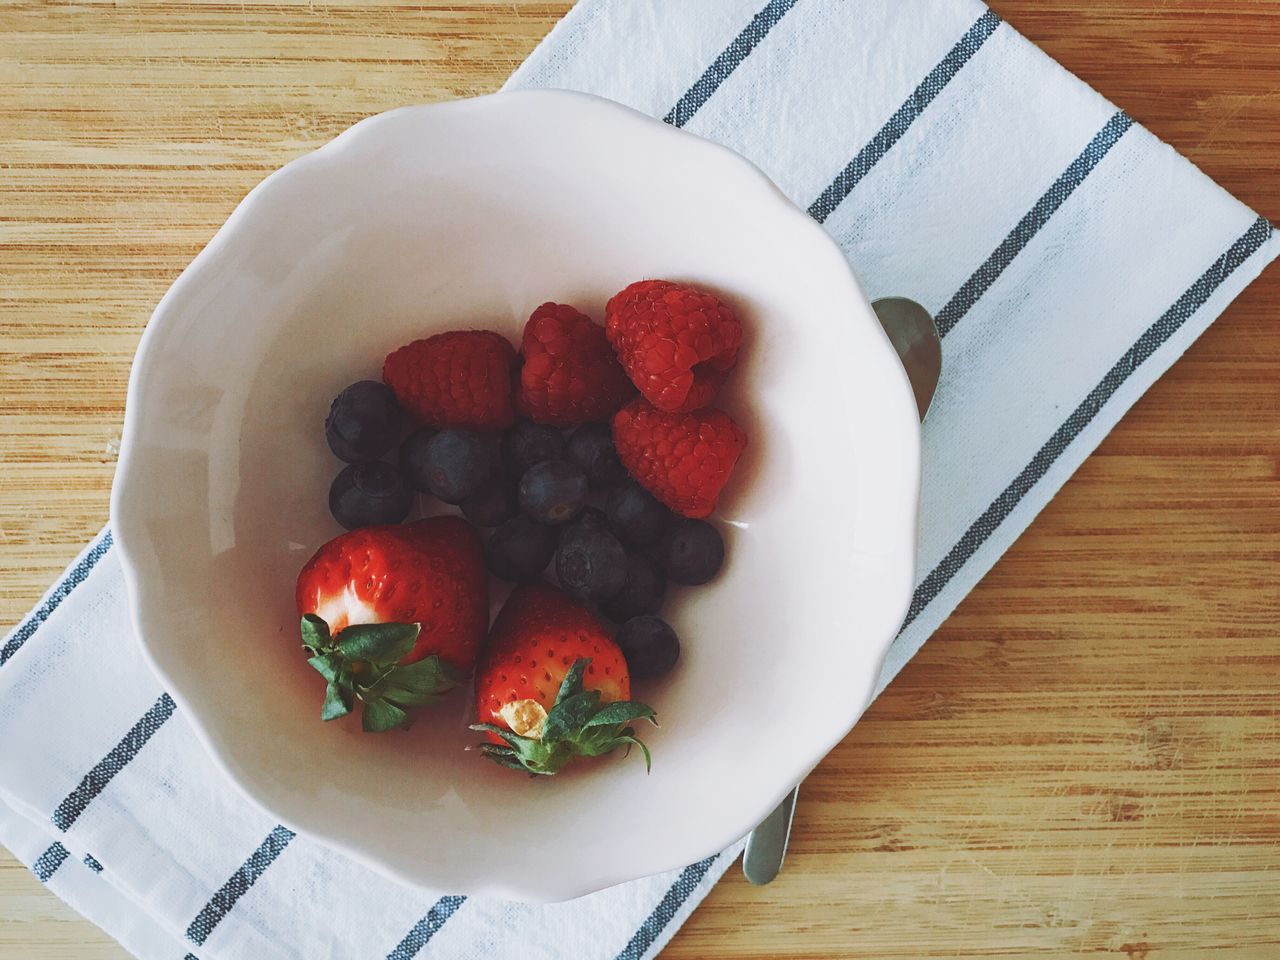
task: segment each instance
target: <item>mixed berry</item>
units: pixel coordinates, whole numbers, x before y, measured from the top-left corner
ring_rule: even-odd
[[[631,680],[659,679],[678,664],[681,639],[661,615],[669,584],[694,586],[709,583],[723,567],[726,544],[709,517],[746,444],[746,435],[728,414],[711,406],[737,360],[743,331],[731,308],[712,293],[666,281],[648,280],[630,285],[607,302],[604,327],[571,306],[546,302],[532,313],[518,351],[492,331],[459,330],[417,340],[388,355],[381,382],[359,380],[335,397],[324,425],[329,448],[345,464],[332,483],[328,499],[334,519],[349,531],[321,547],[299,574],[296,596],[309,663],[326,679],[323,719],[341,717],[361,704],[363,727],[373,732],[406,726],[416,710],[473,676],[477,729],[489,735],[481,751],[505,767],[551,775],[573,759],[636,746],[650,759],[632,724],[655,716],[650,706],[630,700]],[[406,522],[420,493],[459,509],[461,514]],[[491,628],[488,623],[490,576],[516,585]]]

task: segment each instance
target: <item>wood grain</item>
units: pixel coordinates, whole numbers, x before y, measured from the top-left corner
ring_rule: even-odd
[[[669,958],[981,957],[1038,958],[1110,955],[1138,960],[1257,959],[1280,957],[1280,270],[1254,284],[1144,398],[804,787],[788,868],[771,887],[749,888],[734,869],[668,947]],[[129,361],[151,307],[245,192],[268,172],[370,113],[401,104],[482,93],[496,87],[569,6],[564,2],[338,3],[334,4],[18,2],[0,4],[0,623],[15,622],[105,518]],[[1280,2],[1275,0],[1009,0],[992,4],[1003,16],[1260,212],[1280,221]],[[124,953],[0,852],[0,958],[109,958]]]

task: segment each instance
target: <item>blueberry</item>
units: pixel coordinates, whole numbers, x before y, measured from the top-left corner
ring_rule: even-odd
[[[666,588],[666,579],[659,566],[651,557],[638,552],[632,552],[627,555],[625,581],[620,591],[603,605],[603,612],[615,621],[622,622],[637,616],[656,613],[662,606]]]
[[[626,472],[617,455],[608,425],[592,423],[578,427],[569,437],[566,450],[567,458],[585,471],[591,486],[605,486],[622,481],[626,476]]]
[[[435,431],[429,428],[420,428],[411,433],[403,442],[399,451],[399,465],[402,473],[406,480],[413,488],[422,492],[428,492],[425,474],[426,449],[430,441],[435,435]]]
[[[562,459],[564,454],[564,438],[560,430],[554,427],[536,424],[526,420],[520,420],[508,430],[502,439],[502,455],[508,471],[514,477],[519,478],[532,467],[545,461]]]
[[[582,601],[604,601],[616,595],[626,581],[627,559],[625,549],[612,533],[594,526],[575,524],[561,536],[556,556],[556,573],[561,587],[569,596]]]
[[[329,491],[329,507],[336,521],[348,530],[369,526],[399,523],[405,519],[413,504],[414,495],[395,466],[379,461],[347,465],[335,478]]]
[[[566,523],[573,519],[584,506],[588,491],[588,483],[585,473],[575,465],[563,460],[551,460],[533,466],[522,476],[519,486],[519,500],[521,508],[528,517],[541,523],[556,525]]]
[[[720,569],[723,562],[725,550],[723,540],[716,528],[706,521],[693,519],[681,519],[667,533],[663,543],[664,564],[668,578],[673,582],[684,585],[701,585],[712,579]]]
[[[586,506],[571,523],[561,528],[561,538],[572,535],[578,530],[588,528],[609,531],[608,519],[603,511],[595,507]]]
[[[534,582],[538,580],[550,561],[556,549],[556,531],[521,515],[509,520],[494,531],[487,544],[486,553],[489,568],[494,575],[502,579],[520,582]]]
[[[493,447],[484,437],[474,431],[458,428],[449,428],[433,435],[424,430],[414,434],[406,441],[401,453],[401,466],[410,484],[420,491],[429,492],[444,502],[456,505],[478,494],[495,475],[497,463]]]
[[[644,679],[656,677],[670,670],[679,658],[680,644],[675,631],[665,621],[653,616],[639,616],[626,621],[619,629],[616,640],[624,655],[633,678]]]
[[[637,484],[630,482],[610,490],[606,505],[606,513],[615,532],[624,542],[637,546],[646,546],[658,543],[673,519],[671,512]]]
[[[326,438],[333,453],[340,459],[349,463],[377,460],[394,446],[402,429],[404,418],[391,389],[380,382],[364,380],[349,385],[333,400],[325,425]]]
[[[514,487],[506,478],[493,478],[480,491],[461,503],[462,514],[473,524],[480,527],[496,527],[515,517],[519,511]]]

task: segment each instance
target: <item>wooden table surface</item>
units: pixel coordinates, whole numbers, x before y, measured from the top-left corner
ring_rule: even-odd
[[[664,955],[673,958],[813,957],[1061,957],[1100,954],[1147,960],[1280,958],[1280,269],[1257,281],[1132,412],[805,785],[786,872],[769,888],[750,888],[734,868],[681,931]],[[367,115],[402,104],[483,93],[495,89],[570,5],[566,2],[460,2],[400,6],[367,0],[303,4],[5,1],[0,7],[0,624],[14,623],[105,519],[130,357],[152,306],[248,189],[269,172]],[[1280,221],[1280,0],[1002,0],[994,8],[1262,214]],[[124,953],[0,850],[0,958],[116,958]]]

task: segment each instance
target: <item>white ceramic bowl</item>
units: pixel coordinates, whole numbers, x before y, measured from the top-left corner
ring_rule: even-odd
[[[912,583],[919,462],[918,423],[909,383],[836,245],[749,163],[727,150],[607,101],[546,90],[402,109],[364,120],[323,148],[284,167],[253,190],[160,302],[144,335],[132,373],[111,514],[139,635],[147,655],[218,763],[248,796],[285,823],[410,884],[531,901],[560,900],[698,860],[742,837],[845,735],[868,703],[880,661],[906,609]],[[320,722],[321,685],[301,654],[292,590],[298,568],[322,542],[341,532],[327,514],[326,490],[337,467],[321,428],[331,397],[350,380],[377,376],[385,353],[410,340],[454,327],[492,327],[517,340],[530,310],[547,299],[573,303],[600,320],[609,295],[645,276],[684,280],[718,291],[742,317],[748,335],[723,405],[745,426],[751,443],[718,511],[730,559],[715,585],[676,594],[667,607],[685,648],[675,672],[634,692],[657,708],[663,727],[644,733],[655,755],[651,776],[635,756],[582,765],[555,778],[527,779],[468,752],[468,693],[459,690],[407,733],[365,736],[354,722]]]

